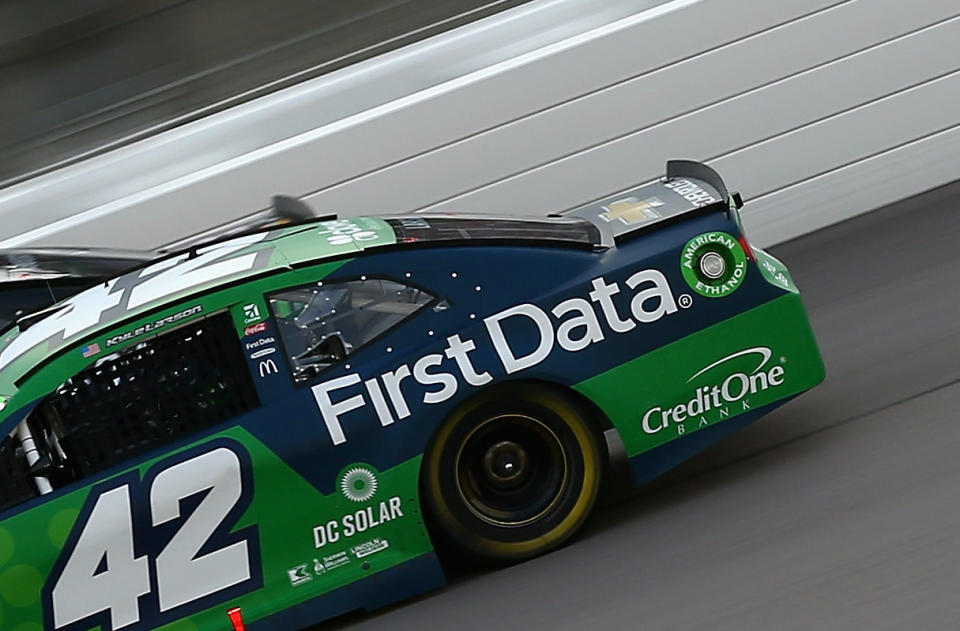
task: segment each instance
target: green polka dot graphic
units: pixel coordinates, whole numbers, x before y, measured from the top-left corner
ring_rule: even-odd
[[[4,569],[0,573],[0,593],[6,603],[14,607],[22,608],[31,606],[39,600],[43,579],[41,573],[32,566],[21,564]]]
[[[4,528],[0,527],[0,568],[6,565],[12,557],[14,552],[15,546],[14,538],[10,532]]]
[[[74,509],[67,509],[59,512],[53,517],[48,528],[48,536],[51,543],[58,550],[62,548],[66,541],[79,513],[79,511]]]

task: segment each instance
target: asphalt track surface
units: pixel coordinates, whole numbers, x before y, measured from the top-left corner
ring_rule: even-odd
[[[448,587],[373,613],[359,613],[336,621],[331,628],[361,631],[418,629],[683,630],[960,629],[960,385],[960,182],[779,246],[771,250],[788,264],[804,296],[827,366],[827,382],[694,459],[645,490],[627,492],[616,480],[608,499],[576,542],[548,555],[509,569],[456,576]]]

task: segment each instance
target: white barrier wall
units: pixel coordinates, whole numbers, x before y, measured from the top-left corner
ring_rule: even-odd
[[[589,0],[542,0],[50,175],[0,192],[1,247],[31,243],[151,247],[265,208],[272,193],[304,195],[317,211],[342,214],[439,210],[541,214],[573,207],[658,177],[669,157],[708,161],[749,201],[744,214],[751,239],[766,246],[958,179],[960,160],[960,7],[955,0],[700,0],[596,2]]]

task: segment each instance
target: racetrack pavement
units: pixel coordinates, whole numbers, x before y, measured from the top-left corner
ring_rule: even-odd
[[[458,576],[444,589],[371,614],[356,614],[334,622],[331,628],[369,631],[415,629],[571,629],[717,630],[776,629],[951,629],[960,627],[960,456],[960,183],[956,183],[772,249],[787,263],[803,293],[827,366],[827,382],[642,490],[600,509],[577,542],[551,554],[511,568]]]

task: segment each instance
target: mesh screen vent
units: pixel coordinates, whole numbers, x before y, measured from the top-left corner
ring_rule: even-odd
[[[148,451],[203,430],[253,409],[259,403],[230,315],[224,312],[146,340],[113,356],[108,356],[67,381],[38,408],[29,422],[34,432],[39,431],[60,455],[69,479],[84,477],[121,463]]]

